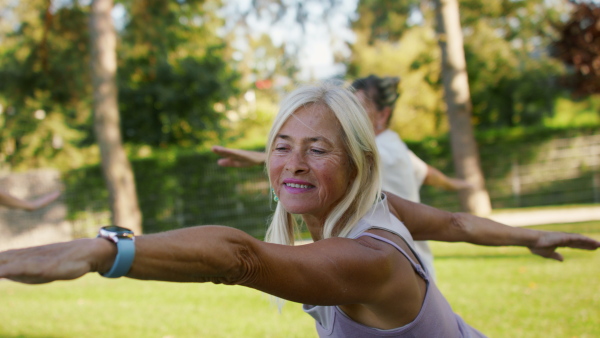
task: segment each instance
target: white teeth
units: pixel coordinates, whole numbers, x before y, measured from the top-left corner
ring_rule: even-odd
[[[304,185],[289,183],[285,183],[286,186],[297,188],[301,188],[306,189],[310,187],[308,185]]]

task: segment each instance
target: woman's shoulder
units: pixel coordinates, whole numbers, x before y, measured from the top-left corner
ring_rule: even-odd
[[[376,229],[384,230],[403,238],[410,245],[414,244],[411,234],[405,226],[390,209],[387,198],[384,192],[380,201],[377,202],[365,215],[358,223],[356,227],[345,237],[352,238],[357,238],[363,233],[369,231],[367,230]]]

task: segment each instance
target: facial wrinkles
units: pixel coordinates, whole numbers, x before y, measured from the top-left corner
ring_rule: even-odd
[[[296,167],[308,170],[311,170],[311,168],[318,169],[336,164],[338,158],[344,157],[345,153],[339,149],[339,141],[331,136],[338,136],[337,132],[331,135],[331,132],[327,133],[320,130],[319,126],[323,124],[326,119],[311,117],[309,121],[305,121],[292,114],[297,121],[316,135],[307,136],[302,138],[294,139],[287,135],[283,136],[292,147],[292,153],[286,161],[286,169],[294,171]],[[323,150],[327,154],[319,155],[311,154],[312,147],[316,147]],[[291,164],[290,161],[297,161],[298,163]],[[322,114],[321,108],[318,112]]]

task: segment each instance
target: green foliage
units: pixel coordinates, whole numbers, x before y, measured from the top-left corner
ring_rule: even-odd
[[[511,188],[511,171],[515,163],[524,166],[536,162],[539,156],[548,150],[545,145],[555,139],[598,134],[600,124],[577,127],[566,126],[551,128],[547,127],[503,128],[477,131],[475,135],[479,150],[482,170],[486,178],[486,187],[490,194],[493,209],[549,205],[558,205],[568,203],[594,203],[594,192],[591,183],[594,172],[592,168],[583,168],[583,174],[575,178],[558,180],[551,182],[542,182],[529,185],[529,191],[523,192],[527,197],[520,199],[514,197]],[[405,140],[408,147],[427,163],[439,169],[450,176],[454,176],[454,170],[449,136],[435,138],[431,137],[418,141]],[[421,190],[421,202],[446,210],[460,211],[460,205],[455,192],[447,192],[428,186],[423,186]]]
[[[569,80],[574,94],[578,96],[583,96],[600,93],[600,51],[597,46],[600,45],[600,5],[598,2],[578,1],[570,1],[575,3],[575,7],[568,22],[560,27],[560,37],[556,39],[553,47],[556,56],[566,64],[574,68]]]
[[[357,31],[366,32],[366,41],[371,44],[378,40],[389,41],[394,41],[401,37],[410,26],[408,20],[412,10],[418,10],[419,1],[412,0],[406,1],[389,1],[363,0],[358,3],[357,13],[360,18],[352,24]]]
[[[463,23],[469,27],[465,36],[465,47],[475,127],[487,129],[509,126],[540,125],[545,117],[553,114],[553,99],[560,94],[559,78],[564,72],[564,67],[556,60],[549,57],[547,49],[552,42],[550,38],[555,35],[554,28],[558,21],[560,8],[546,5],[543,1],[511,2],[501,1],[480,3],[476,1],[467,1],[461,8]]]
[[[222,4],[217,0],[200,1],[120,1],[126,10],[125,26],[119,33],[120,38],[118,50],[121,122],[125,141],[164,147],[172,145],[191,148],[208,139],[215,140],[222,136],[224,116],[223,112],[237,107],[237,102],[229,99],[239,94],[237,81],[239,76],[225,60],[230,47],[215,33],[224,23],[214,13]],[[15,18],[14,26],[1,26],[0,63],[0,103],[2,107],[0,114],[0,161],[6,161],[13,170],[47,165],[74,168],[97,161],[92,125],[89,35],[88,28],[88,8],[77,1],[57,4],[53,2],[37,0],[19,3],[0,15]]]
[[[442,94],[439,77],[440,72],[439,51],[433,30],[427,27],[414,27],[413,29],[406,31],[397,44],[392,44],[381,41],[376,41],[370,46],[364,46],[363,37],[359,36],[351,65],[352,76],[361,77],[372,73],[381,75],[398,76],[402,79],[399,88],[401,95],[395,107],[391,124],[392,129],[397,130],[403,138],[416,139],[422,138],[427,135],[432,136],[440,135],[448,131],[448,127],[443,109]]]
[[[88,50],[87,9],[74,4],[51,11],[50,2],[42,1],[33,1],[25,3],[21,2],[14,12],[21,14],[19,24],[15,30],[4,35],[0,49],[0,103],[4,108],[4,113],[0,117],[0,145],[4,159],[14,167],[23,164],[34,166],[48,165],[52,158],[67,163],[67,158],[78,152],[77,148],[91,130],[89,123],[90,112],[89,103],[91,92],[88,70],[89,65]],[[77,164],[77,156],[71,160]]]
[[[213,13],[214,7],[221,5],[213,1],[173,1],[130,2],[127,7],[130,19],[123,32],[119,68],[120,107],[124,140],[154,146],[176,145],[186,147],[195,145],[222,132],[220,121],[224,118],[223,111],[231,106],[228,99],[239,93],[236,83],[238,76],[223,58],[228,47],[218,39],[215,30],[223,24]],[[216,110],[214,105],[223,105],[223,109]]]
[[[554,113],[553,98],[560,94],[559,79],[565,71],[563,65],[548,56],[548,49],[557,33],[555,27],[560,21],[566,7],[563,3],[542,1],[464,0],[459,2],[473,113],[474,128],[483,129],[517,126],[537,126]],[[440,71],[440,56],[433,14],[434,9],[423,2],[418,8],[412,1],[395,3],[370,1],[359,1],[357,12],[360,18],[352,26],[358,38],[352,46],[353,54],[349,64],[349,76],[360,77],[370,74],[401,76],[402,80],[401,87],[401,98],[397,105],[394,126],[402,136],[415,139],[444,134],[448,130],[439,75]],[[409,22],[407,15],[410,11],[423,14],[422,22]]]
[[[188,153],[178,154],[172,151],[157,152],[150,157],[131,161],[135,175],[138,198],[142,214],[145,234],[202,224],[226,225],[235,227],[259,238],[263,238],[266,230],[267,219],[272,212],[269,185],[263,167],[258,167],[243,169],[217,167],[217,156],[211,152],[205,153]],[[67,189],[66,194],[76,197],[67,199],[69,213],[67,218],[75,220],[100,214],[108,210],[107,198],[108,194],[98,165],[66,172],[63,176]],[[90,233],[89,229],[77,229],[79,236],[86,236]],[[92,200],[105,202],[95,204]]]
[[[134,66],[126,67],[123,75],[125,79],[120,82],[120,107],[124,140],[131,142],[159,146],[176,145],[186,147],[194,146],[215,135],[222,133],[220,121],[225,116],[215,109],[215,105],[224,102],[237,91],[233,84],[236,76],[227,71],[226,62],[213,54],[218,54],[221,47],[217,46],[208,49],[208,55],[204,59],[188,58],[177,60],[174,66],[162,60],[151,70],[152,75],[146,80],[135,81],[131,79],[137,70]]]
[[[557,98],[555,106],[555,111],[552,117],[545,118],[544,125],[554,128],[566,126],[577,127],[599,125],[600,123],[600,95],[591,95],[584,99],[575,100],[565,97],[561,97]]]

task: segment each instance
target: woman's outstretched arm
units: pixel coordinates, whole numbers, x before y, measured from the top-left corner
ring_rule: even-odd
[[[414,287],[417,278],[408,262],[390,245],[367,238],[356,239],[332,238],[301,246],[291,246],[268,243],[258,240],[240,230],[222,226],[198,226],[135,237],[135,256],[130,270],[126,276],[135,279],[180,282],[206,282],[241,285],[260,290],[288,300],[316,305],[368,303],[388,298],[384,293],[405,283]],[[0,252],[0,277],[23,283],[34,284],[46,283],[58,280],[72,280],[91,272],[106,273],[112,268],[117,252],[115,244],[103,238],[94,238]]]
[[[227,148],[220,146],[213,146],[212,151],[222,157],[217,163],[221,166],[226,167],[250,167],[260,165],[264,165],[267,158],[266,153],[262,152],[244,150],[240,149]]]
[[[588,250],[594,250],[600,247],[600,242],[588,237],[579,234],[559,232],[534,230],[520,227],[513,227],[467,213],[453,213],[440,210],[426,205],[408,201],[390,193],[386,193],[391,208],[409,229],[415,240],[434,240],[450,242],[466,242],[474,244],[490,246],[521,246],[528,247],[532,253],[545,257],[562,261],[563,257],[555,250],[560,247],[567,247]]]

